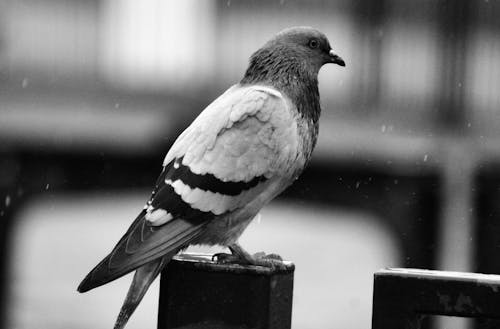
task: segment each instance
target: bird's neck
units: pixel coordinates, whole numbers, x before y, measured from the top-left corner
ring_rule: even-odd
[[[265,49],[261,49],[251,57],[249,65],[243,78],[240,83],[241,85],[258,84],[268,85],[273,87],[283,93],[292,100],[300,114],[306,119],[311,120],[316,126],[321,112],[317,76],[319,68],[312,70],[306,66],[304,62],[289,52],[285,54],[278,51],[269,51]]]

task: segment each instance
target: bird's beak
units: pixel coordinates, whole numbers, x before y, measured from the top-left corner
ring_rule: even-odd
[[[337,64],[344,67],[346,65],[344,61],[341,57],[336,54],[335,54],[333,50],[330,50],[329,52],[330,58],[330,62],[336,64]]]

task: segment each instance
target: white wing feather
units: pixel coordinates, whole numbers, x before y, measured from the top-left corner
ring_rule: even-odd
[[[247,182],[258,176],[270,177],[277,173],[286,173],[297,154],[298,144],[297,127],[293,115],[296,112],[289,109],[290,103],[283,97],[281,93],[272,88],[259,86],[244,87],[234,86],[227,91],[206,108],[178,138],[164,159],[164,166],[176,158],[184,157],[182,163],[190,168],[193,173],[200,174],[210,173],[223,181],[243,181]]]

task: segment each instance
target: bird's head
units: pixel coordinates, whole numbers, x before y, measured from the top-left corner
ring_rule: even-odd
[[[289,51],[290,55],[297,56],[304,61],[314,66],[321,66],[328,63],[333,63],[341,66],[345,66],[344,60],[333,51],[325,34],[316,29],[309,27],[291,27],[280,32],[265,45],[265,47],[274,48],[284,48]]]
[[[345,66],[344,60],[333,51],[327,38],[324,34],[316,29],[309,27],[293,27],[283,30],[277,34],[251,56],[249,65],[243,81],[263,81],[276,80],[276,78],[286,78],[287,74],[295,76],[304,76],[304,74],[314,78],[317,77],[319,70],[324,64],[331,63],[337,64],[341,66]]]

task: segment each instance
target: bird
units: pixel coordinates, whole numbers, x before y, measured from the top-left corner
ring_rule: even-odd
[[[300,26],[285,29],[275,35],[250,56],[248,66],[242,79],[209,104],[177,138],[165,156],[161,172],[146,204],[110,253],[89,272],[77,288],[78,292],[86,292],[135,271],[129,290],[115,323],[114,329],[123,329],[153,281],[174,256],[191,245],[216,245],[228,247],[231,253],[215,255],[215,261],[266,266],[279,266],[280,258],[274,255],[250,254],[238,243],[238,239],[248,225],[265,205],[295,181],[309,162],[317,140],[321,110],[318,83],[318,73],[323,64],[332,63],[345,66],[344,60],[334,52],[326,35],[315,28]]]

